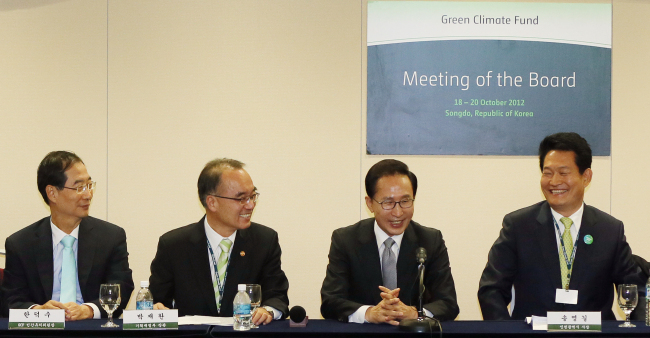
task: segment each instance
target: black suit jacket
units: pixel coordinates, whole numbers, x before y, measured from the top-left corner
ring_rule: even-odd
[[[106,283],[119,283],[121,287],[121,306],[113,315],[117,317],[127,305],[134,288],[132,277],[132,271],[129,267],[125,230],[115,225],[92,217],[86,217],[79,223],[77,262],[79,283],[84,302],[97,304],[103,318],[107,316],[98,300],[100,285]],[[52,298],[53,284],[53,250],[50,217],[46,217],[13,234],[5,240],[6,258],[5,278],[2,286],[8,308],[28,308],[34,304],[42,305]],[[3,313],[8,314],[6,306]]]
[[[270,306],[282,312],[284,318],[288,313],[288,281],[281,267],[281,251],[275,230],[253,222],[249,228],[237,231],[228,266],[220,313],[217,312],[215,295],[212,280],[208,250],[203,218],[198,222],[171,231],[160,237],[156,255],[151,265],[150,289],[154,298],[154,303],[161,302],[167,307],[179,309],[179,316],[192,315],[221,316],[233,316],[233,301],[236,294],[238,284],[260,284],[262,289],[262,306]],[[173,300],[176,306],[171,306]]]
[[[324,318],[347,322],[349,316],[364,305],[377,305],[381,300],[379,286],[383,284],[378,248],[374,231],[375,218],[369,218],[350,226],[338,229],[333,232],[328,265],[321,291],[322,304],[321,313]],[[399,297],[406,305],[418,306],[418,287],[416,282],[418,269],[416,251],[419,246],[427,250],[427,259],[425,263],[425,286],[424,307],[440,320],[453,320],[459,314],[454,283],[451,272],[447,250],[440,231],[432,228],[424,227],[415,222],[411,221],[404,233],[397,262],[397,287],[401,289]]]
[[[570,289],[578,291],[578,302],[575,306],[555,303],[555,290],[562,287],[558,249],[555,228],[549,204],[545,201],[506,215],[500,235],[490,250],[487,264],[481,277],[478,293],[478,297],[484,320],[522,319],[530,315],[545,316],[547,311],[602,311],[602,320],[616,320],[611,308],[613,301],[613,284],[627,283],[640,285],[644,284],[640,276],[640,270],[632,258],[631,250],[625,238],[623,223],[611,216],[595,208],[585,205],[578,238]],[[506,307],[511,302],[511,288],[514,284],[515,291],[515,305],[511,318]],[[589,245],[583,240],[586,235],[593,236],[593,243]]]
[[[636,255],[632,255],[634,260],[642,271],[642,275],[645,280],[647,280],[650,276],[650,263],[648,263],[645,259],[641,257]]]

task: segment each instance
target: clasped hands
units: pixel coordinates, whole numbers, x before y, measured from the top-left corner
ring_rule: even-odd
[[[257,325],[265,325],[271,322],[273,318],[267,310],[262,307],[258,307],[251,317],[251,322]],[[153,309],[156,310],[168,310],[168,308],[159,302],[159,303],[154,304]]]
[[[381,293],[382,300],[378,305],[368,308],[365,314],[365,320],[370,323],[387,323],[393,325],[398,325],[400,320],[407,319],[415,319],[418,317],[418,313],[415,307],[406,305],[398,298],[400,289],[398,288],[391,290],[383,286],[379,286]]]
[[[74,302],[62,303],[54,300],[50,300],[42,305],[36,305],[31,309],[61,309],[65,310],[65,321],[72,321],[89,319],[94,317],[94,310],[90,306],[82,304],[81,305]]]

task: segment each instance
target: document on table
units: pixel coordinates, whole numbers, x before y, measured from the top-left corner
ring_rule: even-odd
[[[201,316],[184,316],[178,318],[178,325],[206,325],[229,326],[233,326],[233,322],[234,322],[232,317],[223,317]]]
[[[526,323],[530,325],[532,324],[533,330],[547,330],[547,317],[535,316],[531,316],[533,317],[526,317]]]

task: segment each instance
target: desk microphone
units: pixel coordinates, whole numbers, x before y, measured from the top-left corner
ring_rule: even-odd
[[[419,247],[416,252],[417,263],[422,264],[426,261],[427,257],[426,249],[422,248],[424,247]]]
[[[308,321],[308,317],[306,316],[306,312],[304,308],[300,306],[295,306],[290,309],[289,313],[290,323],[290,327],[306,327],[306,325]]]
[[[441,331],[440,325],[437,319],[433,318],[428,318],[424,315],[423,304],[423,296],[425,291],[425,287],[423,282],[424,276],[424,264],[427,258],[426,248],[420,247],[416,250],[416,257],[418,265],[419,293],[418,301],[419,299],[418,315],[418,319],[406,319],[401,321],[398,328],[403,331],[423,333],[426,332]]]

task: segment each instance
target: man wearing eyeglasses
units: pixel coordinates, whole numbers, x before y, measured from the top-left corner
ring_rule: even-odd
[[[177,308],[180,316],[191,315],[222,316],[227,317],[233,316],[233,301],[239,284],[260,284],[262,291],[261,305],[252,316],[252,322],[258,325],[286,317],[288,310],[288,281],[281,267],[281,253],[277,232],[267,227],[250,221],[259,196],[250,176],[243,168],[244,164],[233,159],[216,159],[206,164],[198,179],[198,195],[207,213],[200,221],[171,231],[160,237],[157,252],[151,266],[150,288],[155,302],[154,309]]]
[[[7,254],[3,288],[6,299],[4,314],[8,315],[8,309],[65,309],[66,320],[95,319],[108,316],[100,305],[98,297],[101,284],[116,283],[121,285],[122,304],[115,315],[119,315],[126,306],[133,290],[132,272],[129,266],[125,230],[115,225],[89,216],[89,209],[96,183],[92,181],[82,160],[73,153],[65,151],[55,151],[46,155],[38,167],[37,176],[38,189],[51,211],[51,216],[46,217],[8,237],[5,244]]]
[[[441,320],[452,320],[459,314],[454,283],[451,272],[447,250],[439,230],[422,226],[412,220],[417,183],[417,179],[405,163],[395,160],[383,160],[372,166],[365,177],[366,205],[375,216],[347,227],[341,228],[333,232],[328,264],[321,292],[322,301],[321,312],[324,318],[357,323],[388,323],[397,326],[402,319],[417,319],[418,287],[417,280],[418,268],[416,250],[420,247],[425,248],[428,256],[424,264],[425,268],[424,284],[426,289],[423,301],[425,315]]]

